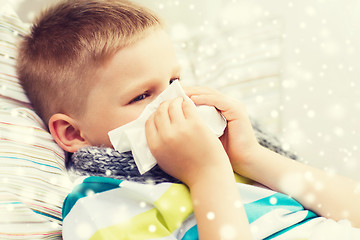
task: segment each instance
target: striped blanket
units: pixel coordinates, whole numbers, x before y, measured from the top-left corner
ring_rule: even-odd
[[[147,239],[172,239],[191,240],[198,239],[197,227],[188,188],[182,184],[170,183],[164,183],[153,185],[102,177],[91,176],[84,179],[66,198],[63,205],[63,236],[64,240],[73,239],[90,239],[94,240],[101,239],[132,239],[136,240]],[[245,183],[237,183],[250,224],[254,239],[342,239],[360,239],[359,230],[351,227],[348,221],[342,221],[338,222],[318,216],[314,213],[305,209],[293,199],[283,194],[278,193],[271,190]]]

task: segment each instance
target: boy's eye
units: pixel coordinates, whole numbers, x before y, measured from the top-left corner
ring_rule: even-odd
[[[150,93],[148,92],[146,92],[136,97],[129,102],[129,104],[130,104],[141,101],[145,99],[150,96]],[[176,80],[179,80],[180,82],[180,77],[178,77],[170,79],[169,84],[169,85]]]
[[[149,93],[144,93],[140,95],[131,100],[129,103],[130,104],[140,101],[144,100],[146,98],[149,96]]]

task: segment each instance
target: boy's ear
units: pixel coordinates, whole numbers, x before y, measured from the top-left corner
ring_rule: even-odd
[[[49,130],[51,134],[59,146],[64,150],[71,153],[76,152],[80,148],[89,145],[85,139],[81,135],[80,129],[76,125],[74,119],[64,114],[57,113],[51,116],[49,120]]]

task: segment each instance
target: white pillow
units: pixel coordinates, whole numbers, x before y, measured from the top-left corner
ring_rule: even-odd
[[[22,23],[10,6],[6,5],[0,7],[0,217],[0,239],[47,239],[52,237],[61,239],[61,213],[63,200],[71,190],[72,186],[65,170],[64,162],[65,156],[64,152],[55,142],[44,126],[41,120],[30,107],[28,99],[18,81],[15,70],[17,43],[28,29],[27,24]]]
[[[240,99],[247,107],[252,117],[257,119],[261,126],[273,133],[277,133],[280,129],[280,113],[278,110],[281,103],[281,80],[282,44],[283,25],[281,19],[270,17],[256,17],[250,21],[243,23],[237,21],[224,25],[220,22],[213,23],[206,26],[203,31],[198,31],[189,35],[186,41],[180,40],[175,45],[178,54],[181,58],[183,65],[183,82],[188,81],[188,77],[193,80],[190,84],[206,85],[218,90],[230,96]],[[182,32],[175,29],[171,32]],[[236,20],[239,16],[231,16]]]
[[[30,103],[17,79],[15,67],[16,57],[16,51],[17,53],[16,45],[21,36],[25,34],[27,30],[27,25],[22,22],[15,13],[12,8],[8,5],[4,5],[0,7],[0,16],[1,24],[0,39],[2,44],[0,46],[0,71],[1,80],[0,83],[0,95],[7,97],[11,99],[21,101],[25,103]]]

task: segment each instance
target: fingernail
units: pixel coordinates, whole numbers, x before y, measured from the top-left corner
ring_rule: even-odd
[[[189,104],[193,104],[195,103],[191,100],[193,99],[188,99],[188,98],[184,100],[184,103]]]
[[[199,98],[198,96],[194,95],[190,97],[192,101],[193,99],[193,101]]]

